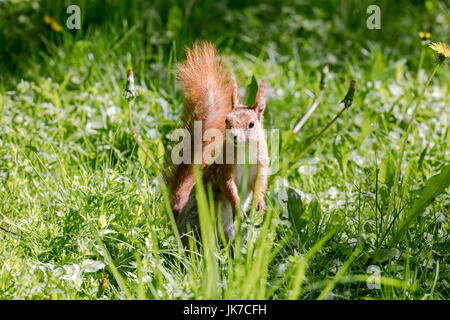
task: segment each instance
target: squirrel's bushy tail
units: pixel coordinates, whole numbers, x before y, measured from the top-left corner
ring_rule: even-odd
[[[186,61],[177,65],[179,70],[178,77],[186,96],[186,112],[191,115],[195,114],[195,120],[202,121],[203,131],[212,128],[220,130],[225,128],[225,121],[226,117],[231,110],[231,87],[229,81],[229,75],[225,70],[221,62],[217,61],[217,52],[214,45],[208,42],[196,42],[193,47],[186,50]]]
[[[186,102],[182,118],[183,127],[189,130],[191,134],[192,157],[191,162],[193,161],[195,150],[193,138],[193,121],[201,121],[202,125],[202,137],[205,132],[210,129],[215,129],[220,131],[224,138],[225,128],[225,120],[232,108],[232,103],[231,99],[232,91],[232,87],[230,81],[230,76],[226,71],[222,63],[217,60],[217,51],[213,44],[206,42],[196,42],[193,47],[186,49],[186,59],[184,62],[177,64],[178,70],[178,78],[185,94]],[[189,195],[194,185],[193,168],[192,164],[183,164],[184,163],[171,167],[167,180],[171,194],[171,202],[175,215],[179,214],[189,198]],[[202,154],[201,156],[201,168],[206,165]],[[202,142],[203,151],[207,145],[214,142]]]

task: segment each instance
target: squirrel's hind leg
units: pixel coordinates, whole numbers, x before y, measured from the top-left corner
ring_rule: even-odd
[[[228,201],[223,201],[222,203],[220,212],[221,216],[221,221],[224,234],[227,241],[228,242],[230,242],[233,237],[235,236],[237,228],[237,226],[236,222],[234,218],[232,204]]]
[[[188,247],[189,242],[189,238],[193,237],[194,241],[199,240],[199,233],[200,229],[197,203],[195,195],[195,190],[192,190],[191,195],[188,201],[180,213],[177,220],[177,228],[184,246]]]

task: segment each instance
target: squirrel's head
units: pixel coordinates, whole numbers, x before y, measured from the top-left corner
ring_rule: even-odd
[[[253,106],[248,106],[241,104],[238,98],[238,89],[235,77],[232,74],[231,78],[232,88],[232,111],[227,115],[226,120],[227,138],[235,144],[246,143],[252,140],[258,140],[259,131],[263,128],[263,116],[265,108],[265,100],[264,96],[265,80],[261,81],[258,87],[255,102]]]

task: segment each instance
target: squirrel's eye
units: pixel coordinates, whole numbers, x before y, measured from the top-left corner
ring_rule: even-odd
[[[248,126],[250,127],[248,128],[253,128],[255,123],[253,122],[255,121],[250,121]]]

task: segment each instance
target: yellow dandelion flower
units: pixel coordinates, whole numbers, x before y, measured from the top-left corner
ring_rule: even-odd
[[[50,25],[53,30],[57,32],[61,32],[63,28],[62,27],[55,19],[54,21],[52,21],[51,25]]]
[[[51,27],[51,29],[57,32],[61,32],[63,28],[62,27],[53,17],[50,17],[46,15],[44,18],[44,22]]]
[[[440,42],[434,42],[429,45],[429,47],[433,50],[440,54],[439,55],[438,57],[439,63],[443,63],[445,59],[446,58],[450,58],[450,49],[447,45],[447,44]]]
[[[435,51],[443,55],[447,58],[450,58],[450,49],[445,43],[437,42],[438,43],[434,42],[430,44],[429,47]]]

